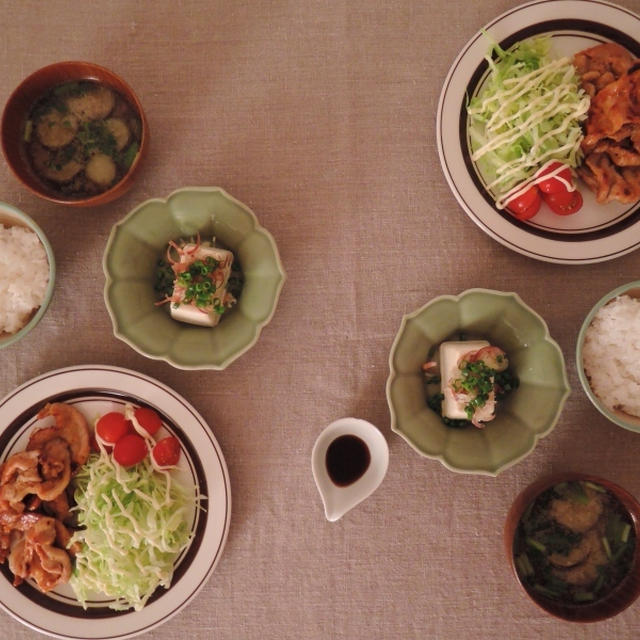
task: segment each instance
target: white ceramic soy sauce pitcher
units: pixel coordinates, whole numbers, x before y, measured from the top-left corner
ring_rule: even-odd
[[[383,434],[372,424],[359,418],[347,417],[333,422],[322,431],[315,442],[312,452],[312,468],[314,479],[323,502],[327,520],[332,522],[337,520],[375,491],[381,483],[387,472],[389,456],[388,446]],[[330,462],[335,460],[336,452],[341,458],[340,463],[348,462],[353,464],[352,469],[342,464],[337,468]]]

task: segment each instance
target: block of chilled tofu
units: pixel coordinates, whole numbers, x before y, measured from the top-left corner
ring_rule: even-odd
[[[225,249],[204,245],[200,245],[195,252],[190,253],[196,246],[192,244],[186,244],[180,262],[192,263],[197,260],[201,260],[209,256],[220,262],[221,267],[219,269],[222,275],[222,283],[216,289],[214,296],[223,305],[233,260],[233,254]],[[220,321],[221,315],[212,308],[206,309],[199,308],[192,303],[183,303],[179,301],[171,303],[171,317],[178,321],[205,326],[213,327]],[[174,293],[180,289],[176,287],[177,279],[174,283]]]
[[[464,408],[464,403],[458,401],[454,396],[449,384],[451,379],[457,377],[459,372],[458,363],[461,357],[469,352],[476,351],[483,347],[489,346],[489,342],[482,340],[477,340],[473,341],[451,341],[442,343],[439,350],[441,379],[441,389],[444,396],[442,404],[442,415],[451,419],[469,419]]]

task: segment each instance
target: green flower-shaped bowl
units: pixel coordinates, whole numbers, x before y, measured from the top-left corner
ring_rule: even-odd
[[[138,206],[112,229],[103,258],[103,267],[106,278],[104,297],[116,336],[147,357],[165,361],[179,369],[223,369],[253,346],[274,312],[286,277],[274,239],[259,223],[253,212],[221,189],[213,187],[193,187],[176,190],[166,199],[152,199]],[[171,318],[166,305],[158,307],[153,286],[157,262],[163,255],[169,240],[194,237],[199,233],[203,240],[213,237],[235,253],[242,267],[245,281],[237,304],[225,314],[218,325],[212,328],[184,324]]]
[[[436,298],[418,310],[405,316],[392,346],[389,360],[390,370],[386,391],[391,414],[391,428],[423,456],[439,460],[444,466],[453,471],[494,476],[521,460],[533,450],[538,440],[552,431],[570,392],[563,355],[557,343],[551,338],[545,321],[515,294],[483,289],[470,289],[457,296],[445,295]],[[427,406],[422,365],[431,349],[461,333],[473,337],[481,337],[506,351],[511,367],[519,379],[521,386],[501,401],[495,418],[482,429],[472,427],[457,429],[446,426],[438,415]]]

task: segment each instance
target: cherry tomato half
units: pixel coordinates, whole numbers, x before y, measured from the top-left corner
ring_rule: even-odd
[[[137,464],[143,460],[148,453],[147,445],[143,437],[137,434],[133,433],[124,436],[117,441],[114,447],[113,454],[114,460],[123,467],[128,467]]]
[[[535,216],[539,210],[542,200],[538,188],[534,185],[524,193],[512,200],[507,204],[507,208],[518,220],[527,220]]]
[[[573,185],[573,179],[569,167],[560,162],[554,162],[542,171],[540,172],[540,176],[545,175],[554,171],[562,166],[566,167],[563,170],[547,179],[540,181],[537,185],[540,191],[544,194],[551,194],[568,191],[566,185],[560,180],[555,178],[560,178],[566,181],[569,185]]]
[[[159,430],[162,425],[162,422],[158,414],[152,409],[144,407],[139,407],[134,410],[134,415],[138,422],[150,435],[154,435]]]
[[[105,414],[99,418],[96,424],[96,431],[99,437],[104,441],[113,444],[128,433],[132,432],[132,424],[125,418],[124,414],[114,411]]]
[[[570,215],[579,211],[583,204],[583,198],[580,192],[577,189],[571,192],[563,192],[548,194],[545,195],[545,202],[556,215]]]
[[[181,450],[179,440],[173,436],[169,436],[158,441],[153,448],[151,454],[158,465],[163,467],[166,466],[175,466],[179,461]]]

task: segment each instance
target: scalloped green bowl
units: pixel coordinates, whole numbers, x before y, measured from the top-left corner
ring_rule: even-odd
[[[414,312],[404,317],[391,349],[389,361],[390,371],[386,391],[391,414],[391,429],[403,437],[420,455],[438,460],[451,471],[494,476],[521,460],[533,450],[538,440],[552,431],[570,392],[563,355],[557,343],[551,338],[545,321],[515,294],[483,289],[470,289],[457,296],[445,295],[436,298]],[[520,380],[520,387],[501,402],[494,420],[483,429],[474,428],[458,429],[447,427],[426,403],[422,366],[430,349],[458,332],[481,336],[506,351],[512,368]]]
[[[138,206],[112,229],[103,258],[103,268],[106,278],[104,293],[106,305],[113,324],[114,335],[142,354],[152,359],[163,360],[180,369],[223,369],[253,346],[273,315],[286,277],[273,236],[259,224],[253,211],[218,187],[191,187],[177,190],[166,199],[151,199]],[[169,240],[194,236],[198,233],[204,238],[213,236],[237,254],[244,273],[245,283],[237,303],[214,328],[190,325],[173,320],[164,307],[156,306],[153,282],[156,265]]]

